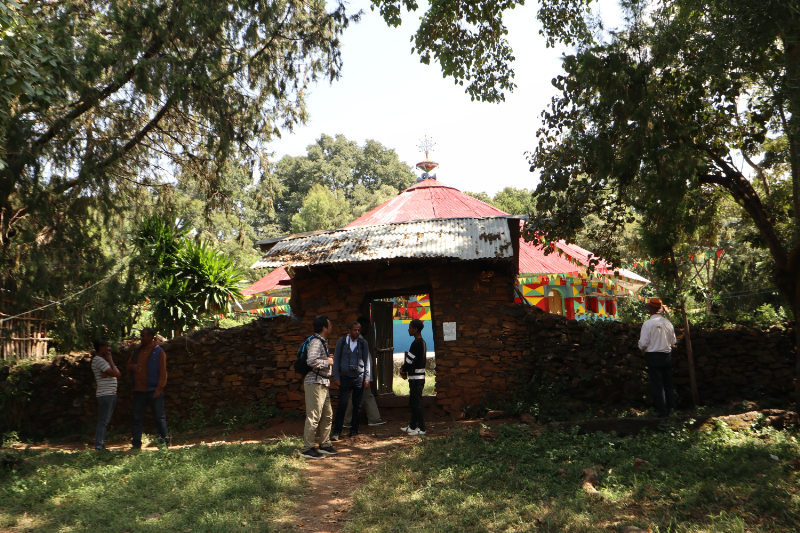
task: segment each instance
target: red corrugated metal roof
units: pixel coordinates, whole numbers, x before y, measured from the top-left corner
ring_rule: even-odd
[[[394,198],[382,204],[344,227],[352,227],[418,220],[424,220],[448,218],[481,217],[499,216],[508,214],[503,211],[463,193],[434,179],[428,179],[411,186]]]
[[[520,273],[534,273],[538,274],[553,273],[567,273],[582,270],[579,266],[573,264],[561,257],[556,253],[552,253],[545,255],[542,249],[531,242],[520,239],[519,270]]]
[[[248,296],[255,294],[266,292],[278,289],[290,288],[288,285],[279,285],[279,281],[289,280],[290,277],[284,268],[277,268],[255,283],[241,291],[243,295]]]

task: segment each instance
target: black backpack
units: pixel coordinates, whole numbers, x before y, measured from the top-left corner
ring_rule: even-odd
[[[307,373],[313,370],[307,363],[308,353],[308,347],[311,340],[316,337],[313,335],[306,339],[298,351],[294,367],[295,372],[303,377],[305,377]],[[320,374],[315,371],[318,375]]]

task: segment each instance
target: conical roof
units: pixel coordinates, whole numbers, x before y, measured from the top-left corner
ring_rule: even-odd
[[[427,179],[411,186],[392,199],[384,203],[347,225],[346,228],[362,226],[422,220],[470,217],[486,217],[508,215],[507,213],[468,195],[435,179]]]
[[[395,197],[350,223],[345,227],[352,227],[444,218],[487,217],[508,215],[510,214],[468,195],[435,179],[427,179],[411,186]],[[545,255],[542,250],[532,244],[521,239],[520,244],[520,272],[531,273],[560,273],[573,272],[579,268],[556,254]]]

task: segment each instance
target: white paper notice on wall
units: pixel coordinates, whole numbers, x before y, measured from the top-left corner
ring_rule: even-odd
[[[456,340],[456,322],[443,322],[443,331],[444,341],[452,341]]]

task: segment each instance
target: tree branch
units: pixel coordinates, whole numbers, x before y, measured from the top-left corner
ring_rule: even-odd
[[[778,265],[784,268],[788,260],[787,253],[757,193],[750,182],[737,170],[733,168],[708,145],[702,144],[697,146],[710,157],[725,175],[713,174],[699,177],[700,183],[714,184],[721,186],[730,192],[733,196],[744,208],[752,218],[767,243],[773,258]]]

